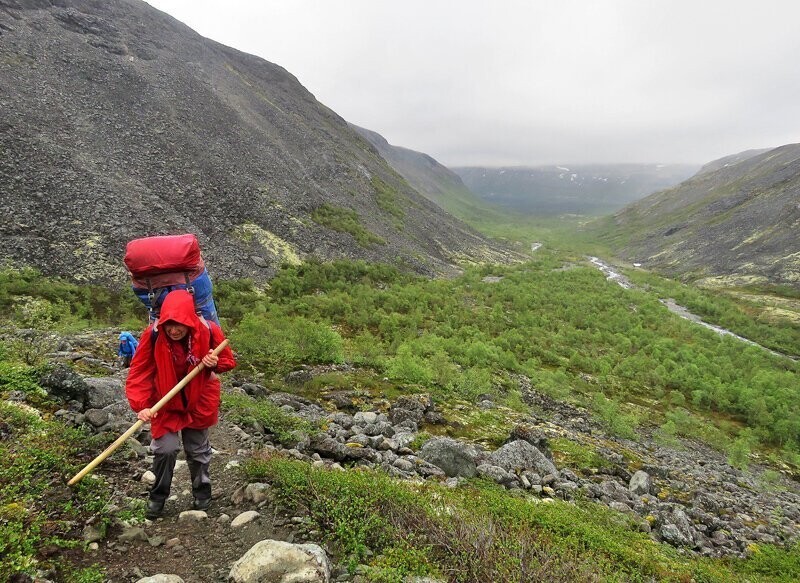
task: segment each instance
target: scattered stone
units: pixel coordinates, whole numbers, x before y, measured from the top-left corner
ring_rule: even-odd
[[[255,520],[261,516],[259,512],[251,510],[242,513],[232,520],[230,526],[233,528],[237,528],[242,526]]]
[[[104,534],[103,530],[95,525],[88,525],[83,528],[82,538],[85,542],[90,543],[99,541],[104,538]]]
[[[297,545],[275,540],[265,540],[256,544],[234,564],[229,574],[229,580],[235,583],[265,583],[274,582],[311,583],[315,582],[326,583],[330,582],[330,564],[324,550],[316,544],[301,544]]]
[[[629,490],[636,495],[642,495],[649,494],[652,486],[651,480],[649,474],[641,470],[637,470],[631,478],[629,485]]]
[[[532,470],[543,475],[550,474],[557,475],[557,470],[554,464],[538,449],[526,441],[520,440],[516,440],[505,445],[489,455],[489,463],[499,466],[508,471],[513,472],[527,470]]]
[[[120,402],[126,402],[123,379],[116,377],[85,377],[83,380],[87,386],[86,401],[87,408],[102,409]]]
[[[449,438],[439,437],[428,440],[423,446],[419,455],[425,461],[438,467],[449,477],[454,477],[458,476],[468,478],[475,477],[477,473],[477,467],[475,462],[478,452],[474,447],[462,442]]]
[[[196,510],[188,510],[180,513],[178,519],[179,522],[201,521],[208,518],[208,514],[204,511]]]
[[[121,542],[144,541],[148,541],[148,537],[144,529],[140,527],[133,527],[124,529],[122,533],[118,536],[118,540]]]
[[[255,504],[258,504],[271,498],[271,488],[269,484],[263,483],[249,483],[244,490],[244,499],[250,501]]]

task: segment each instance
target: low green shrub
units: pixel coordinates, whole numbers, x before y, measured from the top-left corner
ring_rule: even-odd
[[[593,408],[598,417],[601,422],[610,433],[633,440],[636,436],[635,428],[639,425],[639,418],[634,414],[624,412],[619,402],[605,398],[602,394],[598,393],[594,395]]]
[[[55,555],[40,556],[39,550],[46,547],[71,548],[81,544],[79,526],[91,516],[102,525],[111,521],[106,512],[110,499],[110,491],[101,481],[86,478],[71,489],[62,484],[102,449],[98,438],[55,422],[41,419],[37,413],[23,406],[0,402],[0,518],[0,580],[5,581],[20,572],[32,575],[40,568],[52,568],[63,575],[58,580],[71,581],[100,581],[92,573],[98,570],[76,569]]]
[[[112,290],[99,286],[80,285],[55,278],[44,276],[36,270],[29,268],[17,269],[4,267],[0,272],[0,312],[17,327],[26,328],[71,331],[83,329],[87,326],[126,324],[129,328],[133,322],[140,322],[145,310],[129,289],[118,289]]]
[[[328,363],[339,363],[344,361],[344,342],[339,333],[323,322],[318,322],[302,317],[287,317],[274,309],[266,313],[255,313],[246,315],[237,328],[230,333],[231,340],[242,360],[257,369],[266,369],[272,371],[285,371],[299,364]]]

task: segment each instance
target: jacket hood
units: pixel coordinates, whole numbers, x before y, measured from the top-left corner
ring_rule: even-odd
[[[160,312],[159,321],[161,325],[169,320],[189,327],[195,329],[199,326],[200,321],[195,311],[194,297],[188,291],[181,289],[170,291],[164,300]]]

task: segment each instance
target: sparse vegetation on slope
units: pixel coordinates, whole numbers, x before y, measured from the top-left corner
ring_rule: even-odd
[[[759,285],[782,284],[796,288],[798,281],[798,240],[796,232],[798,193],[800,189],[800,144],[790,144],[765,152],[749,153],[707,165],[703,171],[673,188],[659,192],[628,206],[596,225],[597,233],[623,258],[643,264],[646,268],[687,279],[733,278]]]

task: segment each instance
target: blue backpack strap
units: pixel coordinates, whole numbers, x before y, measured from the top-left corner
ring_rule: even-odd
[[[160,303],[168,293],[176,289],[180,289],[180,285],[174,285],[157,288],[153,288],[151,281],[148,277],[145,281],[147,286],[148,291],[147,295],[148,299],[150,321],[156,320],[160,314]],[[194,287],[191,282],[188,272],[183,272],[185,283],[185,288],[192,296],[195,306],[196,312],[199,313],[200,311],[197,307],[197,300]]]

